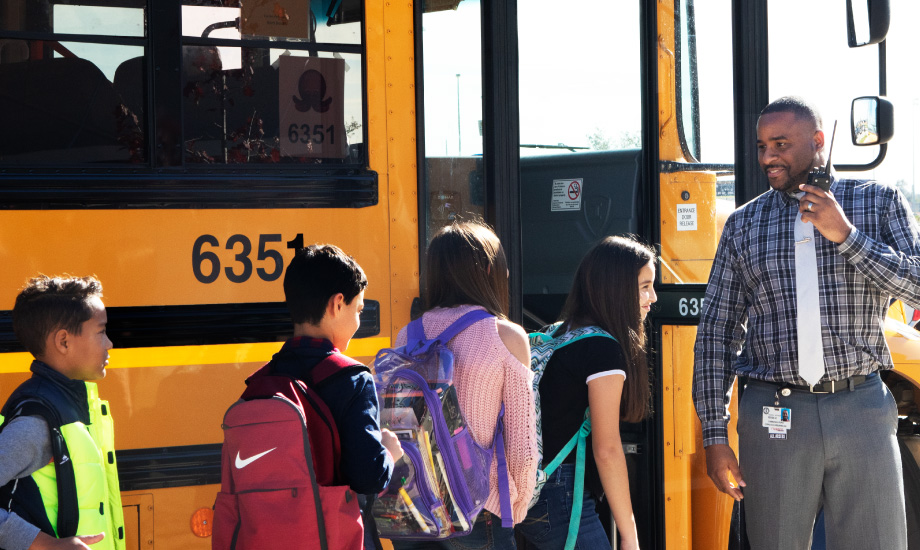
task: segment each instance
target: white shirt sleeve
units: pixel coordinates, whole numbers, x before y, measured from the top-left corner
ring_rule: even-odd
[[[614,369],[612,370],[604,371],[594,374],[586,378],[586,384],[591,382],[592,380],[600,378],[605,376],[616,375],[624,376],[624,380],[626,377],[626,372],[620,369]]]

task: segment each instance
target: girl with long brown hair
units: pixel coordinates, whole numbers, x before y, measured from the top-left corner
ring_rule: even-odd
[[[517,524],[525,518],[536,480],[537,444],[529,344],[525,330],[507,318],[509,300],[507,263],[499,239],[491,229],[482,223],[466,221],[452,224],[439,230],[430,242],[427,256],[426,289],[426,310],[422,318],[426,338],[433,338],[462,316],[476,309],[488,311],[492,316],[475,322],[447,343],[454,356],[454,381],[461,410],[476,442],[483,447],[491,447],[501,408],[504,404],[504,442],[512,518],[501,516],[497,461],[493,456],[489,483],[490,493],[470,533],[460,538],[437,541],[393,541],[397,550],[441,548],[475,548],[514,549],[514,530],[501,524]],[[406,344],[406,328],[397,337],[397,346]]]
[[[644,319],[657,298],[653,288],[656,256],[653,250],[633,239],[608,236],[591,249],[581,262],[560,317],[561,325],[554,331],[554,338],[581,327],[597,327],[613,337],[582,338],[556,350],[549,359],[539,386],[541,405],[544,460],[551,460],[580,428],[586,408],[590,407],[592,431],[588,441],[581,521],[577,539],[577,548],[611,548],[595,508],[596,500],[606,495],[620,534],[622,549],[638,550],[638,540],[629,491],[626,462],[619,430],[620,421],[637,422],[648,416],[650,395],[645,343]],[[568,534],[575,474],[575,452],[548,479],[526,520],[516,528],[532,546],[541,550],[563,549]]]

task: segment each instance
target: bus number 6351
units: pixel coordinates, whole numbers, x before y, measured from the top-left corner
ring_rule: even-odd
[[[213,235],[206,234],[198,237],[193,245],[192,256],[192,267],[195,278],[202,283],[209,284],[215,282],[221,274],[221,261],[217,253],[207,247],[220,247],[220,241]],[[235,283],[243,283],[251,278],[253,271],[253,261],[251,257],[253,246],[248,236],[236,234],[228,238],[225,244],[225,249],[235,252],[233,264],[224,267],[223,272],[229,281]],[[263,267],[258,267],[254,270],[260,279],[269,282],[279,279],[284,270],[284,260],[280,251],[269,247],[274,243],[282,243],[281,234],[260,234],[258,240],[258,246],[255,261],[264,262]],[[303,248],[303,235],[299,234],[292,240],[287,242],[287,248]]]

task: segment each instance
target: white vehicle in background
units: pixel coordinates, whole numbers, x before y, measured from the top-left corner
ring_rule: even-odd
[[[903,304],[904,314],[906,324],[912,327],[917,328],[918,321],[920,321],[920,309],[916,309],[906,304]]]

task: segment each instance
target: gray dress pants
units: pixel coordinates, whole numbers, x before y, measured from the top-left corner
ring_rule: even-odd
[[[907,539],[902,468],[896,435],[897,413],[895,400],[877,374],[852,390],[845,389],[833,394],[812,394],[806,391],[793,391],[789,397],[779,396],[780,407],[791,410],[791,427],[784,438],[772,438],[763,424],[764,407],[773,407],[778,386],[750,380],[744,392],[739,407],[740,468],[746,484],[743,503],[749,541],[753,550],[809,550],[816,513],[823,507],[825,513],[827,548],[835,550],[907,550]]]

